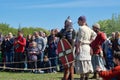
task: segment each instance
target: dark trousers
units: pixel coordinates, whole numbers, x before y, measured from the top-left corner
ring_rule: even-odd
[[[43,61],[44,53],[45,52],[41,52],[41,53],[37,55],[38,60],[37,63],[37,67],[39,68],[43,67],[41,65]]]
[[[57,59],[57,56],[54,57],[50,57],[51,59],[50,60],[51,61],[51,67],[55,67],[55,68],[52,68],[52,71],[57,71],[58,59]],[[56,66],[56,67],[55,66]]]
[[[5,59],[6,65],[6,67],[13,67],[14,55],[14,51],[10,51],[8,52],[9,51],[5,52],[6,60]]]
[[[3,56],[2,58],[2,52],[0,50],[0,67],[3,67],[3,58],[2,60]],[[1,68],[0,68],[1,71],[3,69]]]
[[[22,53],[15,53],[14,58],[14,63],[15,61],[14,65],[14,68],[24,68],[24,54]]]

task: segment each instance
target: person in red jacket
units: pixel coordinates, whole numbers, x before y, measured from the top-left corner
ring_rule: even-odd
[[[15,52],[14,57],[15,61],[14,59],[15,63],[14,67],[17,68],[24,68],[24,63],[21,63],[22,62],[20,61],[24,61],[24,52],[26,44],[26,40],[23,36],[23,32],[19,30],[18,32],[18,36],[15,38],[14,43],[14,48]],[[21,62],[19,63],[17,62]]]
[[[98,66],[96,70],[98,71],[99,76],[103,78],[103,80],[120,80],[120,52],[117,52],[113,54],[113,60],[114,62],[117,66],[112,69],[108,71],[101,71],[103,70],[99,67]]]

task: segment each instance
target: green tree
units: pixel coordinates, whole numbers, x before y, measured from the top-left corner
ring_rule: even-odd
[[[105,32],[108,36],[113,32],[120,31],[120,27],[119,29],[120,25],[120,15],[117,15],[113,14],[111,18],[112,19],[101,20],[97,22],[100,24],[101,28],[101,30]]]
[[[19,28],[17,29],[9,26],[11,25],[4,23],[0,23],[0,32],[2,32],[4,36],[5,35],[6,35],[10,32],[14,34],[15,35],[16,35],[18,30],[20,29],[23,30],[24,34],[24,36],[28,35],[29,34],[33,34],[34,31],[42,31],[46,33],[48,35],[49,35],[49,31],[42,28],[35,27],[37,28],[33,27],[23,27],[19,25]]]

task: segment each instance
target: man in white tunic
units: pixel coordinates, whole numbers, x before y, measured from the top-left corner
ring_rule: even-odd
[[[92,29],[87,26],[86,20],[85,16],[80,16],[78,19],[78,25],[81,26],[78,31],[77,37],[77,41],[76,46],[77,46],[76,51],[76,61],[75,66],[77,75],[78,74],[80,74],[81,78],[80,76],[80,80],[88,80],[88,74],[91,72],[93,72],[93,68],[91,62],[90,47],[91,46],[89,44],[95,39],[96,35],[96,34]]]

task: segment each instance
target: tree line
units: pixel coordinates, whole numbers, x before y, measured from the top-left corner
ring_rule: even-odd
[[[101,30],[105,32],[107,35],[108,36],[112,35],[111,34],[111,32],[113,32],[120,31],[120,15],[117,15],[113,14],[111,18],[112,19],[101,20],[97,22],[100,24],[101,28]]]
[[[101,28],[102,31],[105,32],[108,36],[112,33],[110,32],[120,31],[120,15],[117,15],[113,14],[111,18],[112,19],[100,20],[97,22],[100,24]],[[15,36],[17,33],[18,29],[12,27],[11,28],[9,24],[4,23],[0,23],[0,32],[1,32],[5,35],[9,33],[10,32],[12,32]],[[31,34],[35,31],[42,31],[46,33],[48,36],[49,34],[49,30],[44,29],[39,27],[22,27],[21,30],[23,30],[25,36],[29,34]]]
[[[1,31],[3,35],[7,35],[10,31],[11,33],[12,31],[13,35],[16,35],[18,30],[22,30],[24,34],[24,36],[27,36],[29,34],[33,34],[34,31],[42,31],[46,33],[48,35],[49,35],[49,31],[45,29],[38,27],[21,27],[23,28],[20,27],[17,29],[9,26],[11,25],[4,23],[0,23],[0,33]]]

